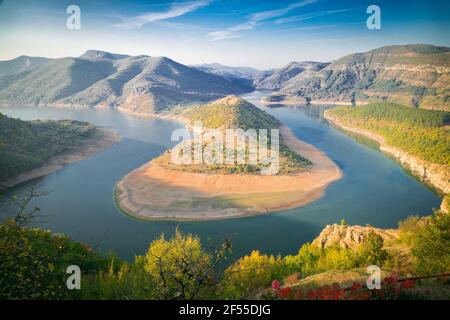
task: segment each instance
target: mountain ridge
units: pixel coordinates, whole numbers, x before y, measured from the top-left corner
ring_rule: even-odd
[[[307,74],[301,74],[285,83],[279,91],[278,95],[297,98],[311,99],[317,102],[324,101],[350,102],[354,100],[360,102],[388,101],[427,108],[450,110],[450,89],[448,85],[450,78],[450,48],[427,45],[396,45],[394,46],[387,46],[361,53],[355,53],[342,57],[321,70]]]
[[[80,57],[72,57],[52,59],[32,69],[3,77],[0,83],[0,104],[19,105],[48,105],[96,107],[113,107],[123,111],[141,114],[152,114],[163,111],[175,106],[210,101],[231,94],[239,94],[253,90],[248,85],[219,76],[211,74],[186,66],[166,57],[130,56],[109,53],[102,51],[89,50]]]

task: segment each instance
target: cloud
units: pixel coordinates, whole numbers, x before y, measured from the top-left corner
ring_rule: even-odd
[[[305,6],[311,4],[315,3],[319,0],[305,0],[298,2],[294,3],[286,7],[278,9],[265,11],[254,13],[249,16],[247,21],[241,24],[225,29],[225,30],[209,32],[208,35],[211,41],[215,41],[234,38],[240,37],[240,31],[252,30],[257,26],[264,21],[284,16],[294,9]]]
[[[349,11],[354,9],[340,9],[338,10],[328,10],[324,11],[316,12],[300,15],[293,16],[282,18],[275,20],[275,24],[289,23],[294,22],[302,21],[318,17]]]
[[[181,2],[176,2],[172,3],[169,9],[165,11],[161,12],[150,12],[137,16],[129,17],[124,19],[124,22],[117,24],[115,26],[126,29],[132,29],[139,28],[148,23],[157,22],[170,19],[184,15],[202,8],[208,6],[211,2],[211,0],[195,0],[197,1]]]

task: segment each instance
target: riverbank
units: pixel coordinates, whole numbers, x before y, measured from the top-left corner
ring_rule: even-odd
[[[368,130],[352,127],[346,125],[336,117],[330,114],[330,110],[326,110],[323,117],[333,124],[345,130],[365,137],[375,141],[379,144],[380,150],[390,155],[395,159],[403,166],[412,172],[416,176],[422,180],[430,184],[439,191],[445,194],[450,193],[450,174],[448,166],[428,162],[411,155],[398,148],[387,145],[383,137]]]
[[[290,149],[313,162],[310,170],[290,175],[278,176],[266,176],[246,174],[203,174],[171,170],[161,167],[156,159],[131,172],[116,185],[115,196],[118,207],[127,214],[140,219],[149,220],[202,221],[243,217],[273,212],[302,206],[320,198],[324,193],[328,185],[342,177],[342,173],[338,166],[322,152],[313,146],[297,139],[287,127],[281,125],[280,130],[282,138]]]
[[[260,102],[267,106],[283,104],[281,105],[293,105],[306,104],[306,100],[303,98],[289,97],[285,97],[279,100],[273,101],[269,101],[270,97],[262,98]],[[351,106],[353,102],[349,101],[345,101],[323,100],[312,100],[308,103],[314,105],[332,105]],[[365,105],[369,103],[367,102],[361,101],[357,101],[355,105]]]
[[[25,182],[31,180],[48,175],[61,169],[67,164],[78,162],[100,151],[107,149],[114,143],[120,141],[120,136],[111,129],[97,128],[95,134],[91,137],[87,138],[83,144],[76,148],[72,148],[67,151],[57,155],[49,159],[46,164],[40,167],[29,170],[18,175],[11,179],[1,182],[0,185],[4,188],[9,188]]]

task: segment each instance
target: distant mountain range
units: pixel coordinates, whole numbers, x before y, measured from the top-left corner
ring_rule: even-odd
[[[308,61],[302,62],[292,62],[282,68],[271,71],[267,71],[259,76],[254,82],[255,87],[259,89],[279,89],[283,87],[287,82],[301,74],[310,74],[313,72],[317,72],[326,67],[329,63],[314,62]]]
[[[15,74],[35,68],[35,67],[48,61],[48,58],[38,57],[20,56],[14,59],[6,61],[0,61],[0,77]]]
[[[115,107],[122,110],[142,114],[149,114],[162,111],[174,106],[209,101],[231,94],[240,94],[254,89],[238,81],[233,81],[224,77],[208,73],[183,65],[165,57],[133,56],[121,55],[100,51],[91,50],[77,58],[67,58],[51,59],[32,68],[14,68],[18,72],[0,77],[0,103],[18,105],[51,105],[105,107]],[[4,61],[4,66],[13,65],[12,61]]]
[[[390,101],[427,108],[450,110],[450,48],[427,45],[399,45],[384,47],[363,53],[351,54],[329,63],[307,61],[290,63],[282,68],[262,71],[248,67],[232,67],[215,63],[191,66],[183,65],[165,57],[133,56],[90,50],[77,58],[46,59],[23,56],[7,61],[0,61],[0,104],[19,105],[47,105],[113,107],[124,111],[145,114],[164,111],[176,106],[207,102],[232,94],[239,94],[257,89],[277,90],[275,97],[298,99],[302,101],[309,99],[319,102],[357,102]]]
[[[356,102],[377,101],[390,101],[427,108],[450,110],[450,48],[427,45],[399,45],[383,47],[363,53],[357,53],[348,55],[339,59],[321,70],[302,73],[284,83],[277,95],[299,98],[309,98],[315,100],[342,101],[349,102],[354,98]]]

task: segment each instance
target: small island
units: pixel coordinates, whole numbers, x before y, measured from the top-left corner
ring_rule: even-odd
[[[328,185],[342,177],[342,173],[336,164],[318,149],[296,138],[290,130],[273,117],[250,103],[236,96],[229,96],[208,104],[186,109],[177,119],[183,119],[189,129],[196,121],[201,121],[205,127],[221,130],[236,128],[246,130],[250,128],[265,129],[279,129],[280,137],[279,150],[279,172],[273,175],[261,175],[261,167],[257,165],[227,164],[222,165],[212,164],[175,164],[170,161],[171,150],[128,174],[117,184],[115,192],[116,202],[119,208],[128,215],[145,220],[164,220],[191,221],[212,220],[241,217],[267,213],[302,206],[320,198]]]
[[[0,188],[8,188],[33,179],[47,175],[60,169],[66,164],[77,162],[99,151],[109,147],[115,142],[119,141],[119,136],[114,132],[110,130],[96,127],[88,123],[74,120],[60,120],[56,121],[46,120],[25,121],[8,117],[0,113]]]

